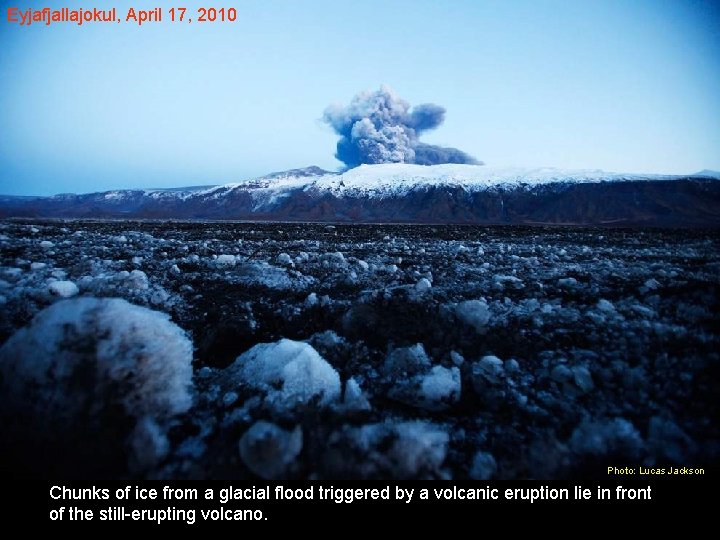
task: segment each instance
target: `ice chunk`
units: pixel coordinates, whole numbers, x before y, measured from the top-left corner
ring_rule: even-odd
[[[71,281],[53,281],[48,287],[49,291],[52,295],[64,298],[68,298],[76,295],[79,293],[79,289],[76,284]]]
[[[523,288],[523,281],[515,276],[509,275],[502,275],[498,274],[493,277],[495,284],[498,288],[502,288],[507,285],[513,288]]]
[[[264,262],[246,262],[238,265],[236,272],[236,277],[242,282],[247,284],[260,285],[270,288],[277,289],[288,289],[298,285],[298,282],[290,279],[286,269],[274,266]]]
[[[503,362],[498,358],[492,355],[488,355],[473,363],[470,372],[472,385],[475,392],[479,396],[486,407],[493,409],[497,408],[507,398],[506,383],[506,377]]]
[[[605,299],[600,299],[597,304],[597,309],[607,314],[611,314],[615,313],[615,306],[609,301]]]
[[[572,370],[564,364],[559,364],[552,369],[550,373],[551,379],[561,384],[567,383],[572,380],[574,376]]]
[[[130,443],[132,451],[130,465],[131,469],[138,470],[144,470],[150,468],[166,456],[169,450],[170,445],[164,429],[153,419],[145,416],[137,424],[130,437]]]
[[[463,356],[459,353],[454,350],[450,352],[450,358],[454,365],[459,366],[463,364],[465,360]]]
[[[413,346],[394,349],[388,354],[382,368],[383,374],[387,376],[413,375],[425,371],[430,368],[431,362],[422,344],[419,343]]]
[[[479,332],[486,326],[490,319],[490,314],[488,306],[486,302],[478,300],[469,300],[459,303],[455,308],[455,313],[460,320],[466,324],[472,327]]]
[[[42,249],[49,249],[53,247],[54,247],[54,243],[50,241],[44,240],[45,241],[41,241],[40,244],[39,244]]]
[[[473,376],[482,378],[493,384],[499,384],[504,377],[504,366],[502,360],[493,355],[488,355],[483,357],[473,365]]]
[[[423,469],[432,470],[437,470],[445,460],[449,438],[446,432],[429,423],[417,421],[418,422],[406,422],[398,424],[395,429],[397,438],[392,448],[392,453],[396,459],[401,476],[407,477],[414,476]]]
[[[682,463],[695,450],[693,442],[688,436],[676,423],[669,419],[655,416],[650,419],[648,429],[648,445],[651,449],[659,458],[677,463]]]
[[[147,276],[144,271],[136,270],[132,270],[129,274],[125,279],[125,283],[128,288],[138,290],[147,290],[149,287],[149,281]]]
[[[469,474],[470,478],[477,480],[488,480],[492,478],[497,469],[496,461],[493,455],[487,452],[479,451],[474,456],[472,465]]]
[[[388,354],[381,370],[383,375],[390,379],[389,397],[406,404],[429,410],[442,410],[459,400],[461,388],[460,373],[458,367],[446,368],[438,365],[431,368],[431,361],[424,349],[423,345],[419,343],[413,346],[395,349]]]
[[[516,359],[511,358],[511,359],[506,360],[504,364],[504,369],[507,373],[514,374],[519,373],[520,370],[520,366]]]
[[[334,476],[362,478],[393,478],[406,479],[413,478],[444,477],[441,468],[446,458],[449,436],[441,427],[428,422],[416,421],[395,423],[388,421],[383,423],[365,425],[358,427],[346,427],[334,434],[330,441],[332,446],[326,461]],[[347,460],[348,453],[364,456],[361,460]]]
[[[611,419],[595,421],[585,420],[575,428],[570,438],[570,446],[574,452],[581,454],[603,455],[608,454],[618,454],[628,457],[636,457],[642,448],[643,442],[640,435],[631,422],[621,417]]]
[[[221,254],[214,260],[214,264],[216,268],[221,269],[233,268],[236,264],[236,259],[235,255],[227,254]]]
[[[119,441],[125,440],[130,450],[129,461],[144,468],[164,454],[163,434],[171,417],[188,409],[191,403],[192,366],[192,344],[181,329],[171,322],[168,316],[115,298],[103,299],[84,297],[60,301],[38,313],[30,325],[16,332],[0,349],[0,409],[11,415],[17,423],[3,425],[4,438],[14,433],[30,433],[33,447],[42,443],[59,451],[63,443],[83,436],[83,448],[74,446],[65,458],[70,459],[70,454],[86,456],[89,466],[101,466],[103,457],[117,454]],[[101,425],[103,437],[86,438]]]
[[[415,286],[415,291],[420,294],[423,294],[429,291],[430,291],[431,287],[432,286],[430,282],[427,278],[424,277],[419,280],[418,281]]]
[[[281,253],[277,256],[276,260],[278,264],[286,266],[294,267],[294,264],[292,258],[286,253]]]
[[[430,373],[422,377],[418,404],[424,408],[430,410],[442,410],[459,400],[461,391],[461,385],[460,372],[457,367],[447,368],[437,365],[430,370]]]
[[[318,346],[322,348],[329,349],[342,345],[346,343],[345,339],[340,336],[333,330],[329,330],[315,334],[311,339],[311,344],[314,346]]]
[[[332,252],[330,253],[326,253],[322,258],[328,261],[340,265],[345,263],[345,258],[342,252]]]
[[[587,367],[583,366],[576,366],[572,368],[573,379],[576,386],[584,393],[591,391],[594,387],[594,383],[590,372]]]
[[[647,319],[654,318],[656,315],[655,311],[641,304],[633,304],[631,307],[632,310],[637,313],[642,317]]]
[[[353,377],[347,380],[345,387],[345,391],[343,401],[343,406],[346,410],[359,411],[367,411],[371,410],[371,405],[357,382]]]
[[[233,391],[229,391],[224,394],[222,398],[222,402],[224,406],[229,407],[233,405],[238,399],[239,397],[238,393]]]
[[[321,357],[311,345],[282,338],[279,342],[258,344],[238,357],[232,365],[227,368],[230,377],[237,376],[240,381],[254,388],[267,391],[267,401],[276,408],[287,409],[318,399],[318,403],[326,405],[337,399],[341,390],[340,380],[337,371]]]
[[[644,282],[644,287],[649,290],[655,290],[655,289],[659,288],[660,284],[656,279],[652,278],[650,278]]]
[[[247,467],[255,474],[266,480],[272,480],[282,477],[288,468],[295,460],[302,450],[303,442],[302,431],[298,425],[293,431],[287,431],[272,423],[264,421],[258,421],[249,428],[242,436],[239,443],[240,456]]]

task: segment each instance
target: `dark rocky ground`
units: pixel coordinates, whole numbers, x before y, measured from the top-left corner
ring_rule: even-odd
[[[7,221],[0,224],[0,343],[4,343],[40,311],[65,296],[114,297],[167,314],[192,339],[192,405],[178,414],[145,407],[140,415],[121,397],[99,395],[92,381],[17,375],[18,349],[0,348],[0,389],[30,382],[52,406],[43,409],[6,398],[3,403],[5,465],[68,476],[107,475],[114,476],[242,478],[569,478],[604,477],[608,465],[714,467],[718,462],[720,439],[717,403],[720,387],[720,235],[717,230],[644,230],[583,228],[151,222]],[[102,343],[113,345],[108,354],[129,359],[112,326],[99,336],[81,330],[53,342],[61,351],[75,347],[68,336],[87,344],[79,354],[90,370]],[[66,422],[62,437],[33,439],[34,427],[49,424],[68,398],[82,395],[81,412]],[[99,426],[107,428],[92,447],[96,464],[90,468],[78,442]],[[261,371],[274,358],[285,366],[280,375]],[[141,345],[138,358],[152,363],[152,347]],[[48,454],[48,444],[58,446],[51,466],[39,456]],[[42,352],[56,371],[62,354]],[[235,359],[259,343],[277,343],[271,346]],[[137,425],[149,418],[152,426],[138,435]],[[104,445],[117,449],[100,458]]]

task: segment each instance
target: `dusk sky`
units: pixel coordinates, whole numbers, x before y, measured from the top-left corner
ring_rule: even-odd
[[[720,170],[720,4],[714,1],[572,0],[485,1],[475,0],[307,0],[217,0],[216,7],[236,7],[237,23],[189,23],[68,25],[20,27],[7,21],[7,7],[116,7],[123,16],[128,6],[151,7],[152,2],[1,0],[0,39],[0,194],[34,195],[144,187],[170,187],[231,182],[280,170],[313,165],[336,171],[342,164],[333,157],[338,136],[321,119],[328,104],[349,102],[358,92],[388,86],[412,104],[434,102],[448,109],[445,123],[422,138],[424,142],[460,148],[489,165],[546,166],[636,172],[691,173],[703,169]],[[157,0],[167,19],[170,2]],[[214,3],[187,1],[188,8]]]

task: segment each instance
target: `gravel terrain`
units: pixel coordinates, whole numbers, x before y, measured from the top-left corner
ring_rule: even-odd
[[[0,223],[0,427],[6,472],[83,477],[323,479],[350,478],[605,478],[607,467],[713,467],[720,455],[717,400],[720,388],[720,235],[717,230],[626,229],[456,226],[9,220]]]

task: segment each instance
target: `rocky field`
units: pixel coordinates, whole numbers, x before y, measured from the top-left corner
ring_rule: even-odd
[[[350,478],[605,478],[607,466],[713,467],[720,455],[717,401],[720,388],[720,235],[718,231],[516,227],[151,222],[7,221],[0,223],[0,432],[5,473],[88,477],[323,479]]]

